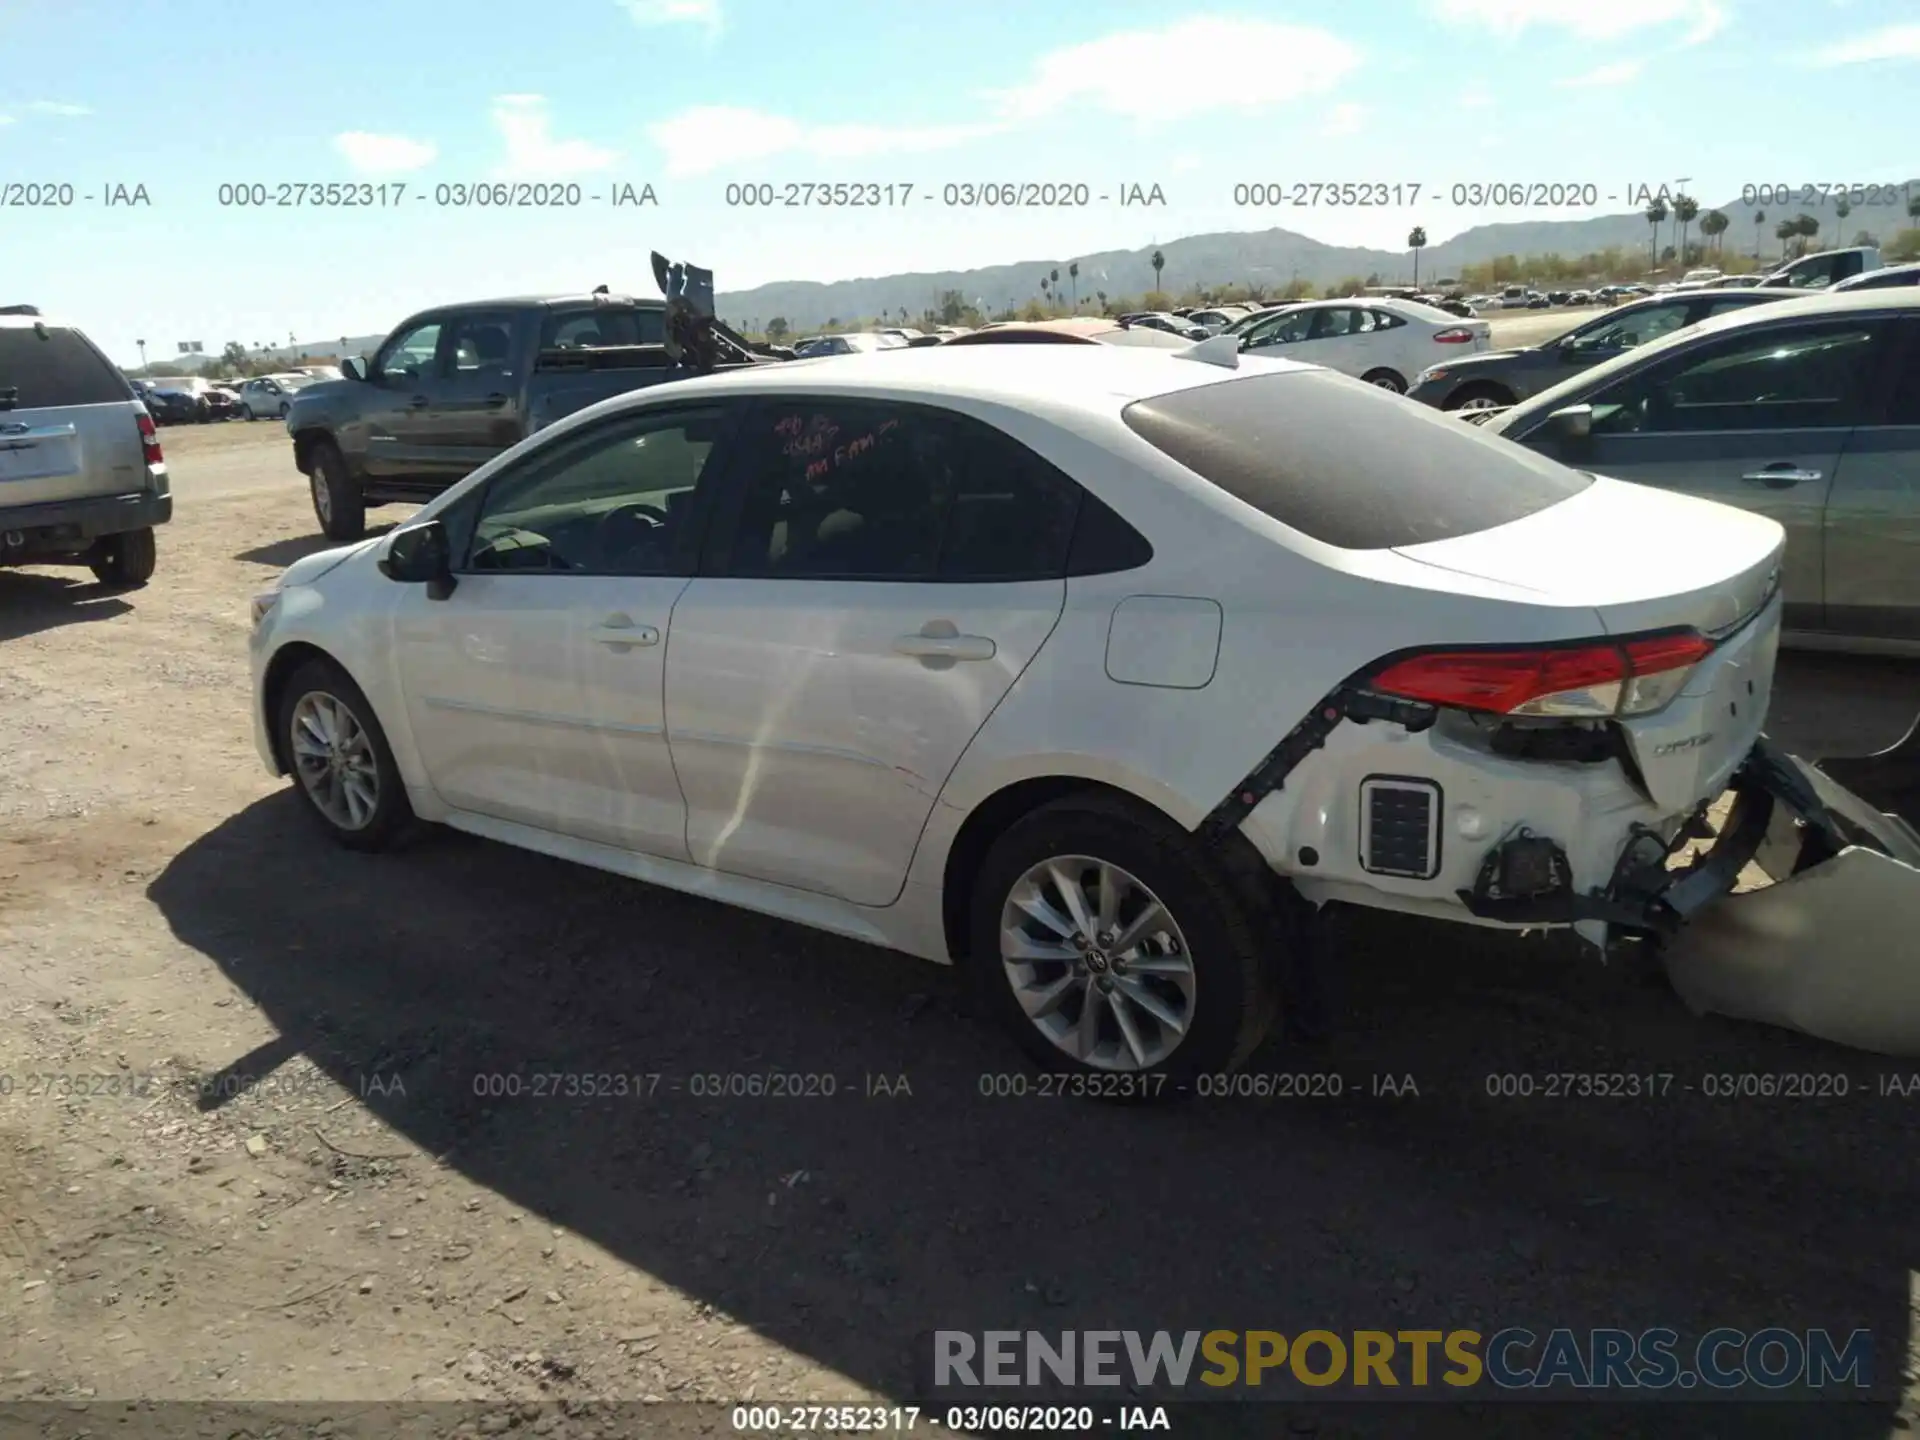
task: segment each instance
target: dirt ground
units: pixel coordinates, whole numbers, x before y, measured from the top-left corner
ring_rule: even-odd
[[[466,1433],[659,1433],[596,1417],[608,1402],[913,1399],[926,1331],[956,1329],[1656,1326],[1872,1330],[1879,1376],[1914,1403],[1915,1276],[1920,1255],[1920,1070],[1754,1027],[1690,1017],[1666,989],[1547,949],[1382,922],[1353,923],[1341,944],[1331,1040],[1271,1043],[1251,1070],[1340,1076],[1339,1098],[1218,1100],[1147,1111],[981,1092],[1020,1066],[937,967],[451,833],[370,858],[325,844],[254,757],[248,723],[247,596],[320,541],[280,426],[234,424],[163,431],[179,499],[148,588],[109,594],[83,570],[0,572],[0,1407],[40,1402],[73,1435],[125,1401],[314,1401],[298,1433],[339,1434],[372,1402],[474,1401]],[[1775,732],[1815,752],[1888,744],[1920,703],[1920,670],[1893,663],[1789,659]],[[1676,1434],[1888,1435],[1913,1411],[1887,1405],[1669,1413]],[[1497,1098],[1492,1076],[1567,1072],[1668,1075],[1663,1093],[1634,1099]],[[1247,1420],[1247,1434],[1413,1433],[1409,1416],[1351,1404]],[[1648,1411],[1538,1419],[1488,1405],[1467,1433],[1650,1433]],[[1715,1097],[1739,1075],[1844,1076],[1844,1098]],[[622,1097],[535,1094],[538,1075],[630,1076]],[[816,1077],[810,1099],[726,1093],[772,1074]]]

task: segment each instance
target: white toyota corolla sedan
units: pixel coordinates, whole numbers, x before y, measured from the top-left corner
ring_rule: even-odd
[[[1338,900],[1482,925],[1657,934],[1727,889],[1761,838],[1746,824],[1689,875],[1667,867],[1710,803],[1760,764],[1779,622],[1780,526],[1757,515],[1587,475],[1354,379],[1208,342],[1183,355],[1095,346],[948,347],[772,365],[638,391],[577,414],[495,459],[391,533],[301,560],[253,604],[254,717],[261,756],[340,842],[373,850],[412,820],[434,822],[966,968],[1035,1061],[1120,1085],[1221,1071],[1247,1058],[1285,1000],[1287,960],[1308,943],[1318,906]]]

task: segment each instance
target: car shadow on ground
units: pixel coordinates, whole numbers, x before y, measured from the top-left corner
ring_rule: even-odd
[[[1920,1103],[1869,1093],[1891,1065],[1774,1031],[1689,1017],[1669,992],[1616,966],[1570,965],[1538,942],[1457,936],[1370,916],[1347,924],[1331,994],[1336,1034],[1318,1045],[1270,1044],[1251,1064],[1253,1095],[1139,1109],[1042,1094],[947,971],[811,931],[449,832],[430,832],[387,856],[348,854],[325,841],[286,790],[248,807],[177,855],[147,892],[179,938],[214,960],[282,1033],[242,1066],[268,1067],[302,1051],[430,1156],[794,1349],[911,1404],[932,1329],[1370,1329],[1595,1326],[1873,1331],[1880,1382],[1899,1376],[1907,1342]],[[1631,1425],[1555,1406],[1554,1434],[1884,1435],[1887,1407],[1778,1405],[1638,1408]],[[1759,1099],[1714,1076],[1846,1074],[1848,1098]],[[533,1094],[540,1075],[630,1076],[624,1098]],[[1634,1095],[1549,1094],[1549,1076],[1637,1076]],[[1541,1433],[1541,1421],[1490,1405],[1469,1425],[1475,1435]],[[1369,1407],[1331,1406],[1353,1425]]]
[[[329,539],[323,535],[316,534],[273,541],[235,554],[233,558],[239,561],[282,569],[309,555],[357,542],[346,542]],[[393,529],[395,522],[367,526],[363,539],[377,537]]]
[[[85,569],[77,569],[69,573],[50,575],[0,569],[0,643],[70,624],[110,619],[130,612],[134,607],[123,597],[132,591],[96,582]]]

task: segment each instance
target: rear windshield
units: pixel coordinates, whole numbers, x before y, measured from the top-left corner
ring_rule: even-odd
[[[123,376],[76,331],[49,326],[42,332],[32,327],[0,326],[0,392],[18,390],[12,405],[21,410],[128,401],[132,399],[131,389]]]
[[[1378,388],[1322,370],[1248,376],[1136,401],[1121,412],[1129,429],[1181,464],[1262,513],[1322,543],[1360,551],[1453,539],[1520,520],[1582,492],[1593,478],[1422,404],[1385,395]]]

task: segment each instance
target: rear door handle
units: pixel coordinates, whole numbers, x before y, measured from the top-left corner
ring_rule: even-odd
[[[895,639],[894,648],[898,654],[930,660],[965,661],[983,661],[992,659],[998,650],[991,638],[958,634],[927,633],[902,635]]]
[[[1747,482],[1764,484],[1778,488],[1783,488],[1802,483],[1819,482],[1823,477],[1823,471],[1799,468],[1791,462],[1780,462],[1761,469],[1744,473],[1741,478]]]
[[[636,646],[652,646],[658,644],[660,636],[656,627],[635,624],[627,615],[609,616],[602,624],[590,628],[587,633],[591,640],[622,650]]]
[[[485,397],[483,404],[488,408],[502,408],[508,403],[510,397],[503,393],[492,393]]]

